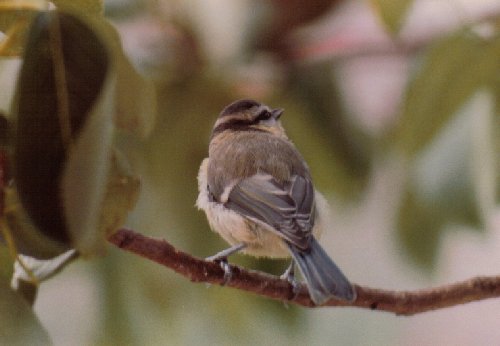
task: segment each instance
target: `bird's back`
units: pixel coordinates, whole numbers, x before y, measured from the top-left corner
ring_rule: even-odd
[[[224,191],[224,187],[261,172],[270,174],[280,183],[288,180],[292,175],[298,175],[310,179],[310,175],[308,167],[300,154],[289,140],[277,137],[269,133],[228,131],[219,135],[212,142],[209,149],[208,184],[211,192],[217,199]],[[245,164],[236,163],[243,160]]]

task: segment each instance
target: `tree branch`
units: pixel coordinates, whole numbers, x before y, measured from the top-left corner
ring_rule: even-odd
[[[453,306],[500,296],[500,275],[491,277],[478,277],[465,281],[449,285],[428,289],[412,291],[390,291],[354,285],[357,293],[357,300],[351,303],[333,299],[321,306],[350,306],[384,311],[407,316],[427,311],[435,310]],[[175,248],[166,241],[148,237],[126,229],[120,229],[108,238],[109,242],[120,248],[154,261],[171,269],[195,282],[200,282],[223,285],[224,281],[224,272],[218,264],[194,257]],[[294,294],[291,285],[286,281],[272,275],[231,265],[232,273],[231,280],[225,285],[235,288],[255,293],[259,295],[308,307],[315,307],[308,294],[307,288],[303,285],[298,295],[293,299]]]

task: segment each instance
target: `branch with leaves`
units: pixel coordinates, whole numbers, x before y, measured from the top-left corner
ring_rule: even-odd
[[[148,237],[127,229],[121,229],[108,238],[109,242],[120,248],[163,265],[188,278],[194,282],[198,282],[222,285],[250,292],[270,298],[308,307],[316,307],[309,297],[307,289],[303,284],[297,296],[293,291],[293,287],[288,281],[272,275],[231,265],[232,273],[231,280],[225,284],[224,273],[219,264],[194,257],[177,249],[166,241]],[[412,291],[391,291],[354,285],[357,293],[357,299],[351,303],[333,299],[321,306],[329,306],[356,307],[389,312],[408,316],[423,312],[435,310],[490,298],[500,297],[500,275],[490,277],[478,277],[457,283],[434,288]]]

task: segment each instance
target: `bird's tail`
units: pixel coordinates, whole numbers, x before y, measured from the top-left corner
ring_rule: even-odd
[[[356,294],[351,284],[344,275],[319,244],[313,237],[311,240],[310,247],[307,251],[302,251],[293,245],[287,244],[295,261],[298,265],[299,269],[307,284],[311,298],[315,304],[320,305],[333,297],[343,300],[352,301],[356,300]]]

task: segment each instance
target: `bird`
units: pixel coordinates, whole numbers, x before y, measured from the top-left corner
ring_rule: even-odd
[[[214,261],[227,260],[228,256],[238,252],[258,257],[281,258],[292,258],[291,265],[283,275],[297,288],[294,273],[296,264],[306,284],[311,300],[318,306],[333,298],[350,302],[356,300],[356,293],[353,286],[317,241],[323,229],[329,228],[328,205],[325,199],[314,187],[307,163],[286,134],[280,120],[284,110],[280,108],[273,109],[254,100],[242,99],[229,104],[220,113],[211,132],[208,155],[202,162],[198,174],[199,194],[195,205],[206,214],[210,228],[232,246],[207,259]],[[224,269],[229,268],[226,261]]]

